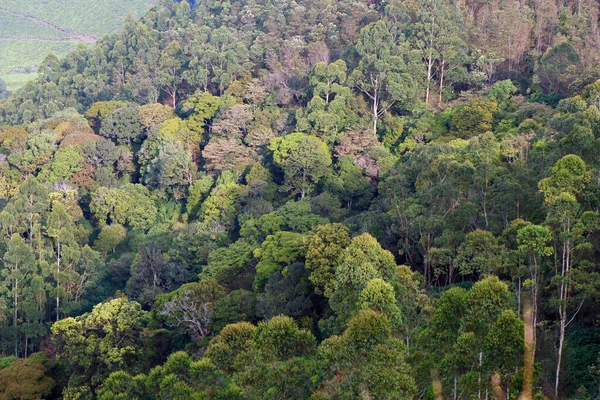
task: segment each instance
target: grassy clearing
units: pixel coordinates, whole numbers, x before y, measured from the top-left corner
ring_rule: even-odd
[[[35,41],[0,40],[0,74],[5,75],[15,70],[20,67],[30,67],[38,65],[50,51],[58,55],[62,55],[66,54],[78,44],[76,43],[59,43]]]
[[[99,35],[115,31],[122,27],[125,16],[131,13],[135,17],[139,17],[152,6],[158,3],[158,0],[44,0],[40,1],[2,0],[0,6],[14,11],[45,20],[66,29],[82,34]]]
[[[33,38],[65,38],[66,35],[50,27],[38,23],[29,19],[21,17],[0,11],[0,36],[12,38],[18,37]]]
[[[35,74],[8,74],[22,67],[29,68],[38,65],[48,53],[52,52],[60,57],[65,55],[76,47],[78,43],[61,43],[39,40],[17,40],[22,38],[33,39],[43,38],[56,39],[66,39],[67,35],[54,28],[43,24],[44,21],[68,31],[83,35],[92,35],[96,37],[119,30],[122,26],[126,16],[130,14],[136,18],[143,14],[160,0],[41,0],[36,2],[19,0],[0,0],[0,8],[39,19],[38,21],[5,12],[0,10],[0,37],[12,39],[0,41],[0,75],[11,91],[21,87],[29,80],[33,78]]]
[[[31,80],[36,79],[34,78],[38,75],[34,73],[28,74],[18,74],[4,75],[0,76],[0,79],[4,80],[9,91],[15,91],[22,87]]]

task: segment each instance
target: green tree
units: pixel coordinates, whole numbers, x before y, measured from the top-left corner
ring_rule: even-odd
[[[342,59],[329,64],[321,62],[314,66],[309,79],[313,96],[305,108],[298,111],[296,115],[297,122],[296,129],[302,132],[317,132],[320,137],[330,145],[336,142],[341,131],[349,125],[352,116],[351,107],[351,89],[346,85],[347,73],[347,65]]]
[[[205,354],[219,369],[231,373],[234,381],[243,391],[246,397],[261,399],[275,398],[287,399],[308,398],[314,386],[310,378],[315,369],[314,358],[316,351],[316,339],[309,331],[299,328],[294,320],[285,316],[277,316],[256,326],[245,322],[226,326],[211,342]]]
[[[484,230],[477,230],[467,234],[464,241],[458,249],[455,261],[462,275],[472,274],[476,273],[482,276],[496,273],[504,267],[505,262],[502,247],[492,233]]]
[[[542,268],[544,259],[552,254],[553,248],[547,245],[552,239],[552,235],[549,229],[545,227],[537,225],[528,225],[521,228],[517,234],[517,241],[519,245],[519,250],[525,254],[528,259],[529,273],[530,282],[525,283],[531,287],[531,295],[532,315],[534,330],[534,343],[536,343],[536,329],[538,321],[539,309],[539,293],[543,272]],[[534,357],[535,355],[535,344],[534,346]]]
[[[0,79],[0,101],[5,99],[9,97],[10,93],[7,89],[7,88],[6,84],[4,80]]]
[[[118,108],[109,115],[106,119],[102,121],[101,127],[99,131],[100,135],[113,140],[120,144],[130,144],[138,139],[141,133],[141,127],[138,118],[138,108],[133,106],[124,107]]]
[[[183,80],[183,71],[182,67],[184,62],[182,49],[178,41],[174,40],[167,45],[165,49],[161,53],[159,59],[159,74],[158,83],[161,87],[161,90],[169,96],[171,105],[174,109],[177,105],[177,94],[180,86]]]
[[[72,273],[76,262],[79,260],[80,252],[74,236],[74,224],[72,218],[66,211],[62,204],[57,203],[48,216],[46,223],[46,234],[50,239],[52,246],[52,252],[54,259],[52,264],[53,270],[53,276],[55,284],[54,293],[56,304],[56,321],[60,320],[61,310],[61,298],[67,300],[67,294],[65,286],[71,283],[74,277]]]
[[[340,262],[343,251],[350,244],[351,240],[348,228],[341,224],[329,224],[318,226],[313,233],[306,238],[307,245],[306,264],[306,268],[312,271],[309,278],[318,291],[323,293],[326,297],[330,297],[333,293],[335,278],[335,272]]]
[[[430,105],[430,93],[434,80],[436,68],[439,72],[439,95],[441,104],[445,74],[449,68],[456,68],[460,66],[466,47],[460,36],[460,29],[462,24],[460,11],[443,1],[435,0],[423,0],[418,3],[415,22],[410,29],[410,42],[417,48],[426,64],[425,97],[425,104]]]
[[[381,279],[387,284],[391,284],[395,290],[398,283],[397,267],[393,255],[388,251],[383,249],[374,237],[366,233],[352,239],[351,243],[343,250],[340,260],[335,272],[334,290],[330,298],[330,304],[332,308],[338,315],[338,325],[342,326],[360,310],[359,297],[373,279]]]
[[[332,162],[327,145],[315,136],[299,133],[295,133],[283,137],[279,137],[271,141],[269,148],[273,153],[273,158],[275,162],[284,172],[284,182],[286,190],[291,191],[293,195],[299,193],[302,198],[311,192],[319,181],[330,172],[329,167]]]
[[[22,298],[26,292],[28,282],[37,269],[34,260],[34,255],[32,250],[22,238],[18,234],[14,234],[8,243],[7,250],[3,257],[4,265],[1,274],[4,279],[3,290],[11,301],[12,305],[12,327],[14,334],[14,355],[19,357],[19,325],[23,317],[21,309],[21,304]]]
[[[256,291],[261,290],[271,274],[281,271],[287,265],[291,264],[299,259],[303,259],[306,253],[304,242],[305,236],[298,233],[281,231],[271,235],[267,236],[266,240],[254,252],[254,257],[260,260],[256,267],[256,274],[253,286]]]
[[[175,291],[161,297],[156,301],[163,306],[159,313],[166,317],[170,325],[184,327],[186,330],[195,341],[199,341],[205,337],[210,333],[214,313],[215,303],[225,295],[225,289],[214,280],[203,280],[196,283],[192,283],[184,285]]]
[[[193,182],[196,168],[192,160],[192,155],[178,143],[172,142],[167,142],[162,145],[155,158],[151,159],[146,167],[144,178],[146,186],[158,189],[159,191],[171,194],[178,200],[184,196],[186,188]]]
[[[119,224],[112,225],[105,225],[102,229],[94,243],[94,248],[102,253],[115,252],[115,248],[124,240],[127,232],[123,226]]]
[[[68,318],[55,322],[51,329],[56,350],[56,359],[67,363],[67,370],[70,375],[69,388],[86,387],[93,393],[110,373],[123,369],[134,371],[142,369],[139,358],[143,349],[143,332],[146,316],[139,303],[129,301],[122,297],[95,306],[91,312],[76,318]]]
[[[54,181],[59,178],[70,179],[72,175],[80,171],[83,163],[84,159],[78,146],[68,146],[62,147],[55,153],[52,163],[51,168],[50,180]]]
[[[416,86],[409,70],[410,61],[405,60],[404,54],[408,54],[406,42],[399,43],[400,38],[394,38],[383,21],[378,21],[368,25],[361,30],[356,46],[360,59],[357,67],[350,76],[350,81],[363,93],[368,97],[372,104],[373,136],[377,135],[379,118],[385,114],[389,109],[397,103],[400,108],[407,108],[410,101],[415,98]]]
[[[385,316],[371,310],[362,310],[349,323],[345,332],[340,336],[334,336],[325,340],[319,347],[318,354],[320,386],[313,395],[314,399],[372,398],[385,399],[410,399],[416,390],[415,383],[411,375],[411,370],[404,358],[405,350],[401,342],[392,335],[390,324]]]
[[[493,115],[497,110],[497,104],[492,100],[485,102],[479,99],[477,99],[470,102],[456,112],[452,118],[452,129],[458,138],[470,138],[487,132],[492,130]]]

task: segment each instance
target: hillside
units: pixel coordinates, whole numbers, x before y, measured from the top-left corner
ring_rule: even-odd
[[[595,1],[511,0],[456,2],[449,0],[207,0],[195,3],[163,1],[116,31],[60,56],[45,56],[36,79],[8,97],[0,87],[0,397],[19,398],[116,400],[121,399],[326,400],[353,399],[409,400],[558,399],[592,400],[600,397],[600,52],[600,5]],[[37,27],[53,41],[88,40],[75,21],[49,20]]]
[[[90,45],[97,38],[122,28],[126,15],[138,18],[159,0],[136,0],[128,1],[106,0],[48,0],[41,2],[35,2],[12,0],[3,0],[0,6],[0,64],[0,78],[6,82],[9,90],[16,90],[36,75],[30,72],[37,67],[49,51],[62,57],[80,44]]]

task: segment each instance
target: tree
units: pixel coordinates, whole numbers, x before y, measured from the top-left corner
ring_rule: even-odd
[[[456,112],[452,118],[452,129],[459,138],[470,138],[474,136],[480,135],[492,130],[493,115],[497,109],[497,104],[493,101],[485,102],[479,99],[470,102]]]
[[[25,359],[18,359],[6,367],[0,369],[0,400],[21,399],[33,399],[48,398],[51,394],[56,384],[55,380],[47,375],[54,363],[50,361],[45,353],[36,353]]]
[[[148,375],[140,375],[132,376],[123,371],[112,373],[98,391],[98,398],[103,400],[154,397],[169,398],[195,398],[242,399],[239,388],[229,385],[229,381],[215,366],[210,360],[205,358],[197,361],[193,360],[191,356],[182,351],[171,354],[165,363],[152,369]]]
[[[540,181],[538,185],[544,196],[544,202],[548,209],[547,222],[554,231],[555,245],[554,253],[560,256],[560,264],[557,257],[555,281],[558,287],[559,340],[554,392],[558,396],[562,360],[566,330],[581,308],[580,306],[571,312],[572,301],[575,280],[572,278],[578,274],[574,269],[578,266],[577,251],[586,247],[587,236],[592,231],[597,229],[598,212],[589,212],[581,213],[581,206],[576,196],[584,199],[588,196],[590,177],[585,162],[575,155],[568,155],[557,161],[551,172],[551,176]]]
[[[320,368],[320,378],[321,384],[312,397],[319,399],[332,398],[367,398],[390,399],[410,399],[416,391],[410,368],[404,359],[405,352],[401,341],[393,337],[388,320],[385,316],[372,310],[362,310],[349,323],[345,332],[340,336],[334,336],[325,340],[319,347],[318,356]]]
[[[490,276],[476,283],[468,293],[468,300],[469,304],[464,323],[467,330],[473,332],[474,336],[479,348],[478,363],[480,368],[477,380],[478,399],[481,397],[482,383],[483,379],[482,374],[488,375],[491,371],[486,371],[481,369],[484,363],[493,362],[494,360],[483,359],[484,353],[485,340],[494,329],[499,318],[505,310],[509,308],[509,291],[507,285],[494,276]]]
[[[352,239],[351,243],[344,249],[335,271],[334,289],[330,299],[331,308],[337,313],[337,325],[342,326],[360,310],[359,297],[373,279],[381,279],[387,284],[391,284],[394,289],[394,299],[396,294],[396,286],[398,282],[397,266],[393,256],[389,251],[383,249],[374,237],[366,233]]]
[[[4,80],[0,79],[0,101],[5,99],[9,97],[10,93],[7,89],[7,88],[6,84]]]
[[[318,226],[314,232],[308,236],[307,241],[306,268],[312,271],[309,278],[318,291],[323,293],[326,297],[330,297],[333,293],[335,278],[335,272],[341,260],[341,256],[344,249],[349,245],[351,241],[348,228],[340,224],[329,224]]]
[[[278,137],[271,141],[269,148],[273,153],[273,158],[275,162],[284,172],[284,180],[285,188],[293,194],[299,193],[302,199],[312,191],[317,183],[325,176],[329,173],[329,167],[332,162],[327,145],[315,136],[299,133],[295,133],[282,137]]]
[[[569,94],[569,86],[576,77],[577,69],[581,60],[579,55],[570,43],[564,42],[555,45],[543,54],[536,66],[536,76],[540,85],[544,92],[549,93],[555,92],[563,96]]]
[[[103,227],[107,222],[111,223],[126,224],[133,228],[140,229],[146,229],[155,222],[157,214],[157,209],[155,203],[149,196],[149,190],[141,184],[127,184],[117,189],[102,187],[99,188],[92,194],[90,204],[90,211],[94,214],[99,226]]]
[[[284,316],[277,316],[267,321],[259,323],[244,351],[237,358],[238,365],[243,366],[236,375],[235,380],[251,398],[266,399],[274,396],[284,399],[308,398],[313,387],[310,377],[315,370],[314,357],[316,350],[316,339],[308,330],[300,329],[292,318]]]
[[[358,165],[355,164],[353,158],[349,156],[341,156],[336,164],[335,172],[326,182],[330,191],[336,194],[344,202],[347,209],[355,209],[362,210],[372,199],[374,190],[374,186],[363,173],[363,169]]]
[[[468,306],[467,291],[459,287],[454,287],[444,291],[435,304],[435,308],[432,313],[431,319],[421,335],[426,353],[433,359],[432,364],[438,365],[442,375],[450,384],[442,387],[452,387],[452,399],[458,399],[458,380],[463,368],[464,352],[460,361],[454,351],[462,335],[461,331],[463,320]],[[471,353],[475,350],[471,348],[467,353]]]
[[[254,251],[254,257],[260,260],[256,267],[256,274],[253,285],[255,292],[263,289],[269,276],[280,271],[286,266],[304,257],[306,250],[304,246],[304,235],[293,232],[278,231],[273,235],[269,235],[261,245],[261,246]]]
[[[235,360],[243,351],[247,349],[247,342],[252,339],[257,327],[252,324],[247,322],[240,322],[225,326],[218,335],[213,338],[206,350],[205,355],[221,370],[229,374],[239,367]]]
[[[383,115],[398,102],[401,108],[407,107],[410,100],[414,99],[416,90],[414,81],[409,71],[409,62],[403,56],[408,53],[405,43],[396,42],[383,21],[378,21],[368,25],[361,30],[356,47],[360,60],[358,65],[351,75],[350,80],[358,89],[368,97],[372,104],[373,135],[377,137],[378,119]]]
[[[166,48],[161,53],[159,59],[159,70],[160,70],[158,82],[161,87],[162,91],[170,97],[171,105],[174,109],[177,105],[177,94],[179,87],[183,80],[183,72],[182,68],[183,62],[183,52],[179,43],[175,40],[168,44]]]
[[[102,229],[95,242],[94,243],[94,248],[99,251],[105,253],[111,252],[115,253],[115,248],[124,240],[127,232],[123,226],[119,224],[115,224],[113,225],[105,225]]]
[[[225,289],[218,284],[216,280],[203,280],[197,283],[192,283],[184,285],[175,291],[167,295],[161,297],[157,302],[163,304],[160,314],[166,317],[171,325],[184,327],[190,334],[193,339],[198,342],[209,334],[212,323],[214,313],[215,303],[225,295]]]
[[[161,146],[156,157],[150,160],[147,166],[144,175],[144,179],[147,186],[155,188],[162,192],[170,193],[178,200],[184,196],[185,190],[188,186],[192,184],[196,169],[196,167],[193,163],[191,153],[178,143],[174,142],[166,142]]]
[[[71,273],[75,264],[79,259],[80,255],[78,246],[73,235],[74,230],[74,226],[72,218],[66,211],[62,204],[57,203],[53,208],[48,217],[46,224],[46,234],[51,240],[54,259],[53,267],[54,267],[53,275],[55,283],[56,315],[56,321],[60,320],[61,306],[61,298],[66,299],[66,294],[65,285],[70,284],[73,278]]]
[[[206,163],[206,170],[219,172],[225,170],[229,170],[233,169],[242,170],[256,161],[257,155],[252,149],[244,145],[237,139],[224,139],[213,136],[202,151],[202,156]]]
[[[100,135],[113,140],[120,144],[130,144],[138,139],[141,133],[141,127],[138,118],[138,107],[133,106],[124,107],[118,108],[113,112],[104,120],[102,122],[99,132]]]
[[[48,192],[46,188],[36,177],[32,175],[23,182],[19,187],[19,192],[14,200],[16,211],[14,217],[21,215],[25,216],[27,237],[30,244],[33,244],[37,229],[38,233],[38,240],[42,233],[38,230],[41,226],[42,220],[45,216],[48,210]]]
[[[216,185],[202,205],[200,210],[200,214],[203,222],[216,231],[227,231],[232,229],[235,223],[237,210],[236,207],[236,201],[240,193],[240,186],[235,182],[224,180],[221,182],[217,181]],[[222,173],[221,178],[226,174]]]
[[[37,268],[34,262],[34,255],[32,250],[18,234],[14,234],[9,241],[6,252],[3,258],[5,268],[1,272],[3,279],[6,293],[12,301],[12,327],[14,334],[14,355],[19,356],[19,327],[20,308],[22,308],[21,299],[26,292],[27,282],[32,278],[32,274],[36,273]]]
[[[88,110],[84,114],[89,123],[92,128],[96,133],[100,132],[101,127],[104,120],[106,119],[114,112],[118,109],[123,107],[127,107],[128,103],[120,101],[100,101],[92,104]]]
[[[327,65],[323,62],[318,63],[314,66],[309,79],[313,96],[305,108],[298,111],[296,116],[297,120],[296,129],[302,132],[317,132],[329,144],[336,143],[340,132],[347,127],[351,119],[351,89],[346,85],[347,75],[347,65],[342,59]]]
[[[534,338],[533,354],[535,357],[536,329],[538,320],[539,308],[538,301],[542,275],[543,260],[552,254],[553,248],[546,245],[552,240],[552,235],[549,229],[545,227],[537,225],[528,225],[521,228],[517,234],[517,241],[519,245],[519,250],[523,252],[529,260],[529,276],[530,282],[525,282],[531,286],[532,321],[534,328]]]
[[[183,284],[192,281],[192,276],[191,271],[181,264],[170,260],[163,255],[163,250],[158,246],[158,243],[145,243],[139,250],[136,258],[131,267],[131,276],[127,283],[126,292],[133,298],[140,302],[143,306],[148,307],[152,305],[158,295],[170,292],[178,288]]]
[[[242,389],[246,396],[259,399],[277,398],[286,399],[308,398],[314,386],[310,378],[315,369],[314,358],[316,350],[316,339],[308,330],[300,329],[292,317],[278,316],[263,322],[256,327],[246,322],[228,325],[211,342],[205,354],[218,368],[231,374],[235,383]]]
[[[61,147],[55,154],[52,162],[50,180],[54,181],[60,178],[66,179],[70,179],[73,175],[81,170],[84,159],[81,153],[81,149],[77,146],[67,146],[65,147]]]
[[[485,338],[484,349],[483,353],[486,361],[486,366],[492,373],[492,380],[495,373],[501,376],[500,384],[502,382],[502,377],[510,377],[515,374],[515,366],[519,367],[522,363],[524,351],[524,323],[516,316],[512,310],[504,310],[500,315],[488,334]],[[505,379],[504,382],[511,380]]]
[[[93,393],[102,382],[110,373],[123,369],[133,371],[142,369],[139,358],[143,349],[143,330],[147,316],[138,303],[128,301],[124,296],[96,305],[91,312],[75,318],[68,318],[55,322],[51,329],[56,352],[56,359],[68,361],[68,371],[71,375],[69,382],[69,388],[86,387]]]
[[[477,230],[467,234],[464,241],[458,249],[455,262],[459,269],[461,274],[465,275],[477,273],[481,276],[497,273],[504,266],[503,251],[502,246],[498,243],[498,239],[490,232],[481,230]]]
[[[155,104],[148,104],[140,106],[138,110],[138,120],[140,124],[143,129],[148,130],[153,127],[162,125],[166,121],[176,117],[173,108],[162,104],[157,103]]]
[[[441,104],[444,82],[444,76],[449,68],[458,68],[462,63],[466,47],[460,36],[460,28],[462,24],[460,11],[443,1],[435,0],[423,0],[418,3],[416,20],[411,29],[410,41],[419,51],[426,65],[426,77],[425,104],[430,105],[430,93],[436,68],[439,72],[439,95]]]

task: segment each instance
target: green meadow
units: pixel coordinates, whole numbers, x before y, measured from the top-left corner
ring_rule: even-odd
[[[21,0],[3,0],[0,4],[0,78],[5,81],[9,90],[17,90],[27,82],[35,77],[35,73],[26,73],[38,65],[49,52],[63,56],[82,43],[90,46],[89,39],[86,44],[80,36],[90,36],[97,37],[119,30],[128,14],[137,19],[159,0],[45,0],[38,2],[25,2]]]

